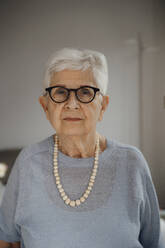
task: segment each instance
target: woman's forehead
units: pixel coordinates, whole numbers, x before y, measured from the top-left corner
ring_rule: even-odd
[[[79,84],[83,85],[84,84],[87,82],[88,82],[88,85],[96,85],[95,82],[92,71],[90,70],[84,70],[86,71],[78,70],[68,70],[67,69],[57,72],[53,72],[51,76],[50,85],[55,85],[56,83],[65,84],[65,86],[70,85],[70,83]]]

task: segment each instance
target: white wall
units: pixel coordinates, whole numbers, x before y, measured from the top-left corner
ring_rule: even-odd
[[[39,141],[52,133],[53,129],[47,121],[37,99],[41,92],[41,88],[44,64],[53,51],[63,47],[74,47],[87,48],[103,52],[107,57],[109,64],[109,84],[108,93],[110,97],[110,103],[104,119],[97,129],[104,135],[141,148],[149,163],[159,195],[161,203],[165,205],[163,194],[165,169],[164,167],[165,157],[163,152],[165,119],[162,107],[162,99],[164,88],[164,70],[162,65],[164,61],[164,43],[163,26],[164,22],[163,11],[163,1],[149,0],[103,1],[72,1],[53,1],[49,0],[45,1],[38,0],[21,1],[15,0],[11,1],[7,0],[1,2],[0,19],[1,40],[0,45],[1,62],[0,71],[1,88],[0,93],[0,149],[11,147],[21,147]],[[149,47],[158,46],[160,50],[152,52],[143,51],[142,60],[142,75],[139,77],[139,49],[137,41],[137,33],[140,33],[143,45]],[[141,109],[141,101],[143,104]]]

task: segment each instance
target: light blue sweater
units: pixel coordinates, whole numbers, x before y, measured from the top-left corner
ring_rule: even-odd
[[[107,148],[99,155],[99,166],[94,186],[86,202],[75,208],[65,205],[57,190],[53,173],[53,144],[54,146],[53,134],[51,136],[35,144],[30,145],[22,149],[16,160],[10,175],[8,181],[3,197],[0,209],[0,240],[4,240],[8,242],[21,241],[22,248],[124,248],[164,248],[165,246],[161,243],[160,232],[159,206],[155,190],[148,165],[140,150],[133,146],[120,143],[114,140],[107,139]],[[93,157],[87,158],[72,158],[59,151],[59,172],[64,189],[71,199],[78,199],[86,189],[93,165]]]

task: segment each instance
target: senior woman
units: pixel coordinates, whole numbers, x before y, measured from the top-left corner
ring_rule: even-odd
[[[23,148],[15,162],[7,184],[0,211],[0,239],[7,244],[15,242],[20,242],[21,247],[32,248],[67,248],[111,248],[162,248],[160,229],[158,201],[147,162],[138,148],[118,142],[102,135],[96,131],[96,124],[102,120],[109,103],[109,97],[106,93],[108,78],[108,73],[106,59],[104,55],[96,51],[65,48],[56,52],[48,64],[45,76],[45,93],[38,98],[48,120],[56,132],[42,141]]]

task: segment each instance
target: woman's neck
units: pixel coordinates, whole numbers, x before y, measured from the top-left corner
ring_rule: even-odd
[[[95,152],[96,145],[96,141],[97,135],[95,134],[96,135],[80,136],[58,135],[59,142],[58,149],[59,150],[66,155],[75,158],[82,158],[93,157]],[[103,152],[106,148],[106,138],[97,133],[99,137],[100,147],[100,152]]]

